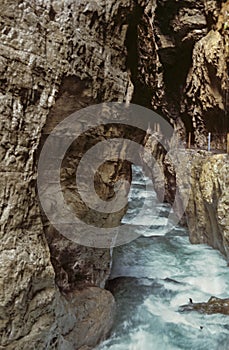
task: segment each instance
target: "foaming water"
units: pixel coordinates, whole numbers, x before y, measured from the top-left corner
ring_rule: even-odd
[[[139,168],[135,168],[132,186],[130,194],[130,206],[123,222],[137,225],[136,229],[139,234],[139,238],[128,244],[115,248],[113,254],[113,263],[109,286],[117,302],[117,314],[111,337],[99,346],[97,350],[168,350],[179,349],[208,350],[229,350],[229,317],[220,314],[206,315],[194,312],[186,313],[178,313],[178,307],[183,304],[187,304],[190,296],[194,302],[207,301],[211,295],[223,298],[228,297],[229,285],[229,270],[226,262],[220,253],[205,245],[190,245],[186,228],[178,226],[166,233],[163,227],[167,220],[170,208],[164,204],[157,203],[155,192],[146,192],[145,187],[145,180],[142,175]],[[136,215],[140,210],[143,200],[147,208],[142,215],[136,219]]]

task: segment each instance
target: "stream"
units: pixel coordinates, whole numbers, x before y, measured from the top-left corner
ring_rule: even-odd
[[[123,224],[132,222],[139,225],[138,232],[140,237],[130,243],[115,248],[113,254],[113,264],[108,289],[112,291],[117,303],[117,312],[114,325],[109,339],[100,344],[97,350],[176,350],[180,349],[207,350],[229,350],[229,317],[220,314],[206,315],[195,312],[185,313],[178,312],[179,306],[188,303],[190,297],[195,302],[207,301],[212,295],[222,298],[228,297],[229,285],[229,269],[226,261],[220,253],[206,245],[190,245],[187,229],[178,225],[166,233],[164,229],[164,224],[167,219],[170,209],[170,205],[158,203],[154,191],[147,192],[145,184],[147,180],[143,175],[140,167],[133,167],[133,180],[129,197],[129,209],[123,220]],[[137,223],[133,220],[145,200],[146,208]],[[155,208],[160,211],[160,216],[155,218]]]

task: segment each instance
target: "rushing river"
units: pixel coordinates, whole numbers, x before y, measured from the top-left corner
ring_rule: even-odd
[[[129,195],[130,203],[128,211],[123,221],[137,223],[133,220],[145,200],[146,208],[139,220],[140,237],[131,243],[115,248],[113,255],[113,265],[109,284],[109,288],[114,295],[117,302],[117,313],[115,323],[110,338],[99,346],[97,350],[173,350],[177,349],[210,350],[229,350],[229,317],[218,314],[212,315],[205,315],[194,312],[186,313],[178,313],[178,307],[183,304],[187,304],[190,297],[195,302],[207,301],[211,295],[224,298],[229,296],[229,269],[225,260],[218,252],[205,245],[190,245],[187,230],[179,226],[166,233],[163,226],[170,209],[167,205],[157,203],[154,191],[149,192],[145,191],[145,180],[139,168],[134,169],[132,188]],[[155,207],[160,210],[160,217],[155,219]]]

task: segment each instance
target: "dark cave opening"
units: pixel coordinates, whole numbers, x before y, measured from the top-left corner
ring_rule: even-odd
[[[175,109],[179,112],[180,106],[180,102],[182,97],[187,76],[192,63],[192,53],[193,45],[187,44],[175,48],[177,49],[167,52],[167,58],[169,55],[170,59],[168,62],[165,58],[164,60],[165,54],[159,51],[159,55],[163,66],[164,72],[164,76],[165,88],[167,96],[167,100],[173,105]]]

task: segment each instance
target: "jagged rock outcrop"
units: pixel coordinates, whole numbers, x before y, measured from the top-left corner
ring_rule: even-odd
[[[184,305],[180,306],[179,311],[181,312],[185,312],[196,311],[200,313],[208,314],[212,314],[219,313],[226,315],[229,315],[229,298],[225,299],[221,299],[213,296],[206,302],[196,303],[191,303]]]
[[[207,148],[206,131],[213,132],[211,147],[226,150],[226,133],[228,129],[228,41],[228,1],[215,1],[208,0],[197,2],[189,1],[173,3],[165,1],[158,1],[153,19],[154,31],[156,35],[158,46],[155,46],[159,58],[157,67],[161,70],[160,85],[162,92],[159,99],[156,87],[153,96],[153,105],[158,106],[158,110],[173,123],[176,130],[186,130],[194,133],[195,143],[205,149]],[[186,159],[181,152],[181,159],[176,159],[177,164],[173,164],[169,154],[160,144],[161,135],[154,132],[152,136],[145,139],[145,146],[157,160],[159,167],[164,175],[164,179],[157,172],[155,167],[148,170],[148,174],[153,178],[159,198],[164,191],[164,200],[170,203],[174,203],[176,191],[182,191],[186,201],[189,196],[185,184],[185,180],[191,187],[191,194],[186,213],[190,229],[190,238],[193,243],[207,243],[223,252],[228,258],[228,199],[227,194],[228,182],[226,177],[228,165],[228,156],[224,155],[211,156],[205,152],[201,153],[194,151],[189,152]],[[182,167],[182,160],[184,165],[188,162],[193,170],[190,180],[184,172],[187,166]],[[182,197],[180,192],[180,200],[175,205],[176,209],[182,212],[184,208]],[[184,51],[185,57],[181,55],[182,64],[176,59],[180,49]],[[163,17],[167,25],[157,20]],[[151,81],[159,81],[153,77]],[[180,118],[184,122],[183,126]],[[171,121],[172,117],[175,122]]]
[[[228,35],[229,19],[228,15],[229,11],[229,2],[227,1],[220,6],[220,2],[212,1],[205,1],[205,5],[207,17],[211,24],[210,31],[200,40],[195,44],[192,56],[192,66],[189,72],[186,82],[184,98],[180,108],[185,115],[192,120],[192,127],[189,131],[194,131],[195,139],[196,143],[202,148],[206,143],[206,132],[209,131],[216,135],[214,140],[215,146],[219,143],[225,142],[223,136],[229,128],[228,115],[228,93],[229,87],[228,83],[229,79],[228,72],[229,53],[228,44],[229,39]]]
[[[228,154],[218,154],[212,155],[206,152],[191,152],[191,161],[192,167],[190,183],[191,183],[191,191],[189,197],[189,203],[186,209],[186,215],[188,223],[190,235],[190,239],[192,243],[206,243],[222,252],[227,258],[229,261],[229,218],[228,214],[229,208],[229,198],[228,196],[229,180],[228,176],[229,166]]]
[[[192,142],[201,147],[205,146],[207,132],[211,132],[215,135],[212,144],[215,147],[225,148],[225,133],[228,126],[228,34],[228,11],[229,1],[206,0],[200,1],[162,1],[158,0],[139,5],[135,21],[127,34],[127,44],[129,55],[128,63],[130,68],[133,83],[135,88],[133,97],[133,101],[148,107],[152,107],[172,123],[185,140],[185,132],[193,132],[193,138]],[[136,37],[136,44],[131,45],[132,36]]]
[[[145,171],[152,180],[154,185],[154,188],[160,201],[172,204],[174,202],[177,188],[176,183],[176,170],[172,162],[166,149],[162,146],[165,142],[163,135],[159,132],[154,131],[151,135],[147,135],[144,141],[144,145],[146,152],[142,156],[142,160]],[[149,154],[152,154],[153,158],[149,159]],[[156,161],[156,167],[155,164],[155,159]]]
[[[157,111],[173,124],[184,136],[184,125],[181,119],[181,115],[180,110],[182,97],[184,93],[185,82],[192,63],[192,51],[195,43],[207,34],[207,22],[204,7],[204,1],[195,2],[193,1],[158,1],[149,2],[146,6],[139,7],[138,20],[133,26],[132,30],[128,33],[131,37],[136,36],[136,47],[128,50],[131,55],[135,54],[136,58],[128,61],[132,75],[133,84],[135,88],[133,98],[134,102],[150,107]],[[131,47],[131,38],[127,37],[127,48],[129,41]]]
[[[152,164],[151,167],[147,166],[146,170],[148,174],[153,180],[155,189],[160,199],[172,204],[178,216],[183,212],[185,216],[181,222],[183,223],[187,222],[189,229],[189,235],[191,243],[206,243],[214,248],[219,250],[229,259],[229,219],[228,215],[229,207],[229,199],[228,195],[229,181],[228,175],[229,167],[229,163],[228,154],[224,153],[216,154],[201,150],[176,149],[177,157],[172,158],[170,152],[167,153],[159,144],[161,136],[154,133],[146,141],[145,148],[151,152],[157,161],[158,168]],[[143,157],[143,164],[148,163],[147,152]]]

